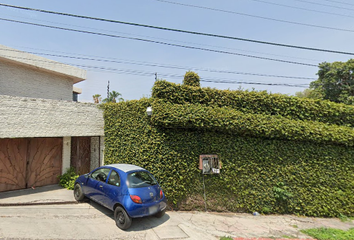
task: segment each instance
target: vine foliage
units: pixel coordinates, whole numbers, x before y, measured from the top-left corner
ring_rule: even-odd
[[[208,210],[240,212],[287,213],[315,216],[353,216],[354,202],[354,153],[353,140],[354,108],[347,105],[331,103],[326,101],[309,100],[262,92],[220,90],[175,84],[157,80],[153,88],[152,98],[115,103],[104,104],[105,134],[105,163],[129,163],[141,166],[152,172],[163,188],[170,205],[177,209],[204,209],[203,186],[203,177],[198,167],[200,154],[217,154],[223,163],[220,175],[205,175],[205,182],[207,205]],[[151,105],[153,109],[153,116],[147,116],[145,109]]]

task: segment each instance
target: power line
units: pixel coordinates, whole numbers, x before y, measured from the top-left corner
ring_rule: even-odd
[[[330,7],[340,9],[352,11],[354,11],[354,9],[351,9],[337,6],[331,5],[320,3],[314,2],[303,0],[292,0],[294,1],[306,3],[315,5],[322,6]]]
[[[253,82],[247,81],[233,80],[214,78],[200,78],[200,81],[204,82],[217,83],[238,84],[262,85],[271,86],[280,86],[295,87],[299,87],[304,88],[308,87],[308,84],[297,84],[275,83],[271,83]],[[136,71],[132,70],[124,70],[113,68],[108,68],[96,66],[79,65],[73,64],[75,66],[84,68],[89,69],[94,69],[111,71],[116,72],[122,74],[127,74],[143,76],[155,76],[155,72]],[[159,74],[159,76],[164,77],[183,79],[183,75]]]
[[[100,36],[104,36],[108,37],[125,39],[134,40],[152,43],[159,44],[167,46],[171,46],[189,49],[198,50],[217,53],[233,55],[252,58],[266,60],[279,62],[306,66],[317,67],[317,65],[313,64],[297,62],[272,58],[263,57],[246,54],[242,54],[233,52],[219,50],[206,48],[197,47],[185,45],[169,43],[165,42],[146,39],[133,37],[128,37],[110,34],[95,32],[75,29],[59,27],[28,22],[21,21],[2,18],[0,18],[0,20],[11,22],[19,23],[23,24],[43,27],[68,31],[83,33],[95,35]]]
[[[323,0],[329,2],[338,3],[351,6],[354,6],[354,4],[352,4],[344,2],[331,0]]]
[[[154,0],[156,1],[166,3],[183,6],[197,8],[201,9],[214,11],[232,14],[238,15],[255,18],[285,23],[310,27],[333,30],[340,31],[350,32],[354,32],[354,30],[350,29],[345,29],[341,28],[324,26],[312,24],[304,23],[297,22],[279,19],[272,18],[255,15],[237,12],[228,10],[212,8],[203,6],[188,4],[164,0]]]
[[[242,38],[215,34],[184,30],[180,29],[169,28],[150,25],[134,23],[130,22],[126,22],[115,20],[106,19],[86,16],[59,12],[30,8],[11,5],[5,4],[0,4],[0,6],[15,8],[24,10],[35,11],[52,14],[67,16],[86,19],[101,21],[113,23],[123,24],[133,26],[149,28],[167,31],[170,31],[189,34],[205,36],[219,38],[234,40],[250,42],[254,43],[263,44],[281,47],[293,48],[305,50],[324,52],[340,54],[349,55],[354,55],[354,53],[334,50],[323,49],[308,47],[293,45],[271,42]],[[26,23],[23,22],[12,20],[2,18],[1,20],[22,23]],[[30,23],[33,25],[42,26],[46,26],[44,25]],[[55,27],[51,27],[64,30],[69,30],[63,28]],[[346,30],[342,29],[343,31],[354,32],[354,30]],[[333,28],[327,28],[334,30],[340,30]],[[96,34],[97,35],[104,35],[102,34]],[[74,30],[78,32],[80,30]],[[89,33],[86,30],[85,33]],[[158,1],[164,1],[160,0]]]
[[[26,51],[32,54],[48,56],[64,58],[84,60],[103,62],[115,63],[124,64],[128,64],[144,66],[175,69],[183,70],[187,70],[204,71],[216,73],[235,74],[257,76],[278,78],[299,79],[314,80],[318,78],[303,77],[293,76],[289,76],[270,74],[253,73],[225,70],[209,69],[183,66],[169,65],[159,63],[139,62],[129,60],[109,59],[102,57],[97,56],[95,57],[79,57],[78,54],[74,54],[74,56],[58,54],[53,54],[40,52],[36,52]],[[3,51],[21,52],[23,51],[12,49],[8,49],[0,48]]]
[[[293,6],[288,5],[284,4],[277,3],[265,1],[263,0],[250,0],[252,1],[259,2],[272,5],[284,7],[306,11],[320,13],[331,15],[338,16],[353,18],[354,18],[354,16],[350,15],[346,15],[342,14],[329,12],[317,10],[305,8]]]
[[[133,36],[136,36],[146,38],[155,39],[179,43],[196,45],[200,46],[204,46],[222,49],[245,52],[271,56],[282,57],[305,60],[318,63],[319,62],[324,61],[322,60],[318,60],[301,57],[297,57],[285,55],[268,53],[263,52],[246,50],[242,49],[233,48],[222,46],[218,46],[214,45],[197,43],[193,42],[184,41],[180,41],[173,39],[169,39],[156,37],[148,36],[144,35],[134,34],[123,32],[114,31],[88,27],[85,26],[85,27],[77,25],[60,23],[51,21],[40,20],[36,19],[36,21],[49,23],[62,25],[67,26],[85,28],[83,29],[99,30],[103,30],[107,32],[122,34]],[[20,17],[18,18],[20,18],[33,20],[32,18]]]
[[[52,64],[58,64],[63,65],[65,64],[91,70],[96,70],[103,71],[112,72],[120,74],[124,74],[142,76],[154,76],[156,72],[149,72],[140,70],[124,69],[113,68],[98,66],[86,65],[80,64],[66,63],[62,63],[53,61],[41,60],[34,60],[38,62],[44,62]],[[222,78],[201,78],[200,80],[204,82],[218,83],[241,84],[261,85],[274,86],[300,87],[304,88],[308,86],[308,84],[299,84],[277,83],[270,83],[254,82],[238,80],[233,80]],[[163,73],[159,73],[159,76],[164,77],[183,79],[183,75]],[[10,57],[13,59],[20,59],[31,60],[33,61],[33,59],[21,57],[14,57],[0,54],[0,57]]]

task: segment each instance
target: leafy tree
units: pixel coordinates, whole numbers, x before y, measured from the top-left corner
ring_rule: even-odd
[[[295,96],[302,98],[307,98],[318,99],[322,99],[323,97],[321,93],[312,89],[305,89],[304,91],[300,91],[295,93]]]
[[[200,87],[200,78],[198,74],[194,72],[190,71],[187,71],[184,77],[183,84],[185,85],[197,87]]]
[[[100,94],[96,94],[92,96],[93,98],[94,103],[100,103],[102,100],[102,98]]]
[[[118,92],[114,91],[110,92],[109,93],[109,97],[104,99],[103,98],[103,102],[107,103],[110,102],[116,103],[117,101],[117,97],[118,99],[118,101],[124,101],[124,99],[120,97],[122,95]]]
[[[329,63],[325,62],[320,64],[318,73],[319,79],[310,83],[310,88],[322,94],[323,98],[335,102],[349,104],[354,104],[354,59],[351,59],[346,62],[337,62]]]

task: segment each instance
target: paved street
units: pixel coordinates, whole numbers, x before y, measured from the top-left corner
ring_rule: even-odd
[[[215,213],[191,212],[179,212],[169,211],[163,218],[159,219],[152,217],[133,220],[132,227],[127,231],[122,231],[116,227],[113,218],[113,213],[95,203],[83,203],[79,204],[51,205],[19,206],[0,206],[0,239],[122,239],[147,239],[151,240],[166,239],[217,239],[221,236],[226,236],[250,238],[271,237],[281,238],[285,236],[296,238],[309,239],[309,237],[300,233],[299,229],[323,226],[347,229],[354,226],[354,222],[342,222],[337,219],[310,218],[290,216],[253,216],[249,214]]]
[[[154,217],[134,219],[131,228],[127,231],[123,231],[116,227],[112,212],[92,201],[78,204],[73,197],[73,192],[62,188],[57,185],[28,189],[0,193],[0,239],[119,239],[144,239],[148,240],[197,239],[209,240],[218,239],[222,236],[229,236],[234,237],[238,240],[242,238],[252,239],[277,238],[310,239],[299,231],[306,228],[331,227],[346,230],[354,226],[354,221],[342,222],[338,219],[310,218],[287,215],[254,216],[250,214],[191,212],[184,212],[168,211],[164,217],[160,219]]]

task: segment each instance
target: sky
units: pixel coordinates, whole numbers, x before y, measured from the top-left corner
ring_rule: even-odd
[[[206,0],[103,0],[99,1],[87,0],[0,0],[0,4],[5,4],[43,10],[159,27],[281,44],[345,52],[350,54],[341,54],[284,47],[225,38],[193,34],[87,19],[0,6],[0,44],[31,53],[87,70],[87,80],[74,85],[82,89],[79,101],[92,102],[92,95],[99,94],[106,98],[108,81],[110,91],[118,91],[124,100],[132,100],[151,96],[151,90],[156,78],[182,84],[184,74],[190,70],[198,73],[201,79],[201,86],[222,89],[265,90],[269,92],[292,95],[309,87],[310,82],[317,79],[318,64],[323,62],[346,61],[353,57],[354,49],[354,3],[349,0]],[[88,33],[38,26],[15,22],[12,20],[90,32]]]

